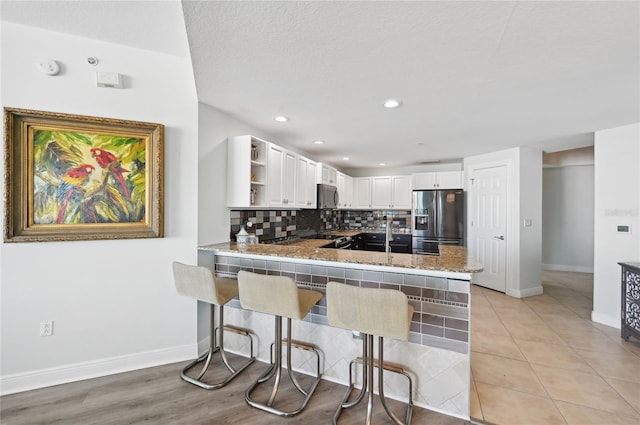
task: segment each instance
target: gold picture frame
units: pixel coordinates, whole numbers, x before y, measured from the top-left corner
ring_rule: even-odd
[[[4,242],[31,242],[147,238],[163,237],[163,184],[164,126],[160,124],[12,108],[4,108],[5,142],[4,175]]]

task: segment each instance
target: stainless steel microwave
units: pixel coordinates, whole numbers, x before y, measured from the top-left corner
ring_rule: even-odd
[[[336,209],[338,205],[339,201],[339,195],[336,186],[324,184],[317,184],[317,209]]]

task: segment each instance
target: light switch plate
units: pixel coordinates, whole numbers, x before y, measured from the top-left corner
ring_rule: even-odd
[[[96,79],[98,87],[117,88],[123,88],[123,79],[121,75],[117,73],[113,72],[104,72],[96,71]]]

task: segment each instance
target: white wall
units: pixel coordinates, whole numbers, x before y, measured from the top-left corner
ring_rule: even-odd
[[[620,290],[620,268],[617,263],[623,261],[640,261],[640,219],[639,215],[640,201],[640,170],[638,166],[640,155],[640,123],[596,132],[595,137],[595,173],[594,256],[594,307],[591,320],[620,328],[621,295]],[[616,229],[617,225],[631,225],[632,234],[617,233]]]
[[[520,234],[519,247],[520,264],[518,292],[521,297],[534,295],[542,293],[542,259],[541,253],[542,247],[542,150],[524,147],[519,149],[519,192],[520,196],[519,221],[518,225]],[[531,227],[525,226],[525,220],[531,221]]]
[[[240,121],[217,109],[205,104],[199,104],[199,163],[198,174],[200,190],[198,195],[199,205],[198,239],[200,245],[229,241],[230,218],[226,200],[227,182],[227,148],[226,141],[228,137],[250,134],[267,141],[278,143],[271,135],[263,133],[245,123]]]
[[[229,241],[230,217],[226,194],[227,190],[227,138],[240,135],[250,134],[265,140],[272,140],[277,143],[273,138],[217,109],[205,104],[199,104],[198,112],[199,118],[199,137],[198,182],[199,180],[198,201],[198,245],[204,245]],[[209,306],[204,303],[198,303],[198,339],[202,344],[209,335]],[[198,256],[198,264],[213,267],[212,261],[213,257],[209,254]]]
[[[594,224],[594,165],[567,166],[546,168],[543,171],[543,209],[542,260],[545,269],[553,270],[572,271],[592,273],[593,269],[594,236],[593,232]]]
[[[7,392],[183,359],[196,354],[196,302],[176,296],[171,275],[171,260],[195,262],[197,257],[198,127],[197,102],[190,58],[165,55],[2,22],[2,69],[1,102],[4,106],[161,123],[165,125],[165,237],[156,239],[2,244],[0,248],[1,266],[1,346],[2,390]],[[95,87],[95,69],[118,72],[126,76],[127,88],[120,90]],[[60,61],[63,71],[54,77],[38,73],[35,64],[43,56]],[[39,338],[39,322],[43,320],[54,320],[54,336]],[[96,56],[101,60],[97,69],[87,64],[87,56]]]

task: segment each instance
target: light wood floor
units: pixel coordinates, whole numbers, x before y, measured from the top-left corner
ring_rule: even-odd
[[[593,295],[593,274],[544,271],[543,278],[544,295],[518,299],[473,285],[471,299],[472,310],[471,353],[472,375],[471,416],[474,420],[499,425],[567,424],[571,425],[640,424],[640,342],[632,338],[627,342],[620,338],[620,330],[590,321]]]
[[[222,389],[207,391],[186,383],[178,377],[183,364],[172,364],[5,396],[0,398],[0,425],[42,425],[46,424],[75,425],[175,424],[194,425],[228,425],[323,424],[330,424],[337,405],[344,393],[346,387],[322,380],[305,411],[292,418],[282,418],[249,407],[244,400],[244,392],[248,386],[267,366],[262,363],[254,363],[232,382]],[[462,425],[470,422],[415,407],[412,424],[447,425]],[[341,416],[339,425],[364,424],[364,410],[356,411],[347,411]],[[374,424],[392,424],[376,399]],[[402,418],[402,405],[394,403],[391,408]],[[286,387],[279,395],[288,397]]]

